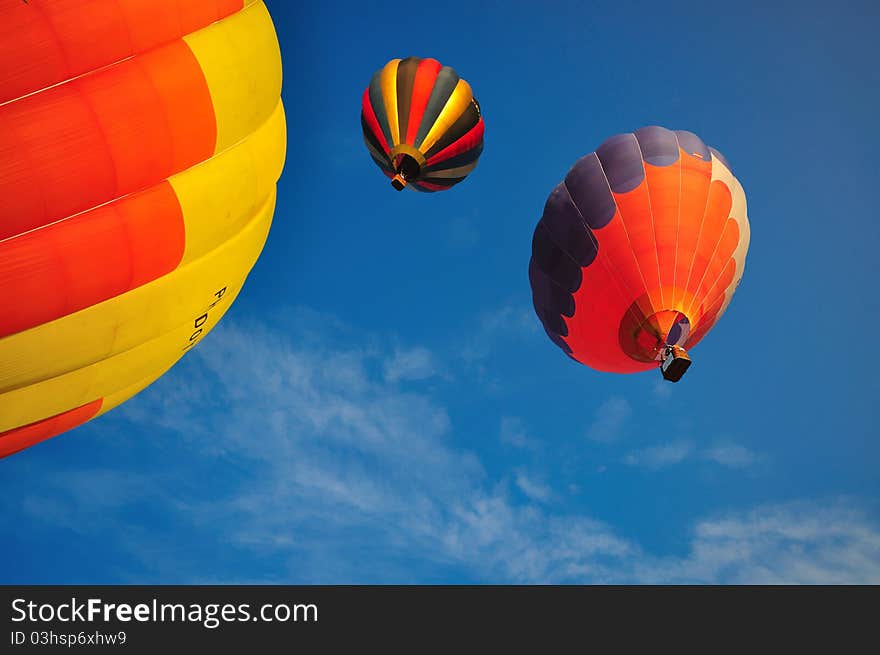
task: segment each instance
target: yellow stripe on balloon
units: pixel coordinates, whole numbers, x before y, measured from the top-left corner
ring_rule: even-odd
[[[96,417],[102,415],[123,403],[147,387],[169,370],[170,366],[163,366],[160,368],[157,367],[156,371],[132,384],[103,397],[101,408],[97,413]]]
[[[280,50],[272,21],[263,2],[259,1],[232,15],[184,38],[199,62],[204,73],[214,106],[217,125],[217,142],[215,152],[219,152],[231,146],[262,124],[275,108],[281,91],[282,76]]]
[[[123,403],[150,385],[174,366],[184,353],[174,352],[175,339],[168,335],[155,340],[149,347],[138,354],[137,367],[141,361],[145,364],[137,370],[150,370],[149,374],[137,381],[109,394],[104,394],[102,405],[96,416],[100,416]],[[222,317],[231,307],[242,287],[244,279],[241,284],[229,291],[228,303],[221,307],[216,307],[217,311],[211,323],[205,326],[202,334],[202,338],[214,328]]]
[[[442,135],[446,133],[449,129],[468,107],[473,99],[473,93],[469,84],[464,79],[460,79],[427,135],[418,148],[423,152],[427,152]]]
[[[204,256],[146,285],[76,313],[0,340],[0,380],[5,381],[0,393],[0,432],[54,415],[117,391],[152,373],[164,361],[169,367],[211,328],[231,303],[260,253],[269,230],[275,203],[274,192],[240,233]]]
[[[387,120],[390,130],[392,143],[388,147],[392,147],[400,142],[398,109],[397,102],[397,75],[399,64],[402,59],[393,59],[386,64],[382,71],[380,79],[383,101],[386,110]]]
[[[264,124],[244,140],[211,159],[169,179],[171,185],[176,193],[183,213],[186,238],[181,267],[199,257],[239,231],[272,193],[283,168],[287,140],[284,112],[281,102],[277,101],[275,110]]]
[[[124,402],[125,392],[136,393],[139,382],[150,377],[156,378],[176,363],[182,355],[180,343],[186,340],[191,327],[186,325],[117,355],[89,366],[0,396],[0,431],[37,421],[61,412],[63,407],[80,406],[102,397],[109,397],[115,402]],[[218,305],[216,319],[205,329],[204,334],[208,333],[231,305],[241,287],[243,280],[229,292],[232,296],[229,303]]]

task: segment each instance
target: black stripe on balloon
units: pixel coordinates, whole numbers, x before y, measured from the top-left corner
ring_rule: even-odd
[[[636,130],[634,134],[637,140],[644,161],[655,166],[668,166],[677,162],[680,156],[677,137],[674,132],[665,128],[657,126],[650,126]]]
[[[550,305],[550,300],[545,292],[551,288],[558,289],[540,270],[532,257],[529,266],[529,276],[533,291],[532,296],[533,307],[544,328],[548,335],[563,336],[568,336],[568,328],[560,312]],[[563,296],[572,297],[563,291]]]
[[[611,221],[617,210],[616,203],[610,189],[600,162],[596,153],[592,153],[577,161],[567,175],[563,183],[572,201],[589,228],[596,229],[602,228]]]
[[[397,75],[397,101],[398,109],[400,142],[405,143],[413,92],[415,76],[421,59],[417,57],[408,57],[399,63]]]
[[[564,185],[560,184],[552,191],[545,204],[543,215],[541,221],[549,232],[557,246],[581,267],[589,266],[595,259],[598,253],[598,246],[592,232],[585,224],[574,205]]]
[[[708,162],[711,158],[710,151],[704,142],[696,135],[693,132],[677,130],[675,132],[680,148],[687,154],[696,156]]]
[[[425,173],[445,170],[460,167],[475,162],[481,154],[483,149],[483,144],[481,141],[477,146],[455,156],[432,165],[424,169]]]
[[[384,153],[384,149],[378,138],[368,124],[362,112],[361,117],[362,128],[365,140],[373,146],[377,152]]]
[[[394,144],[391,137],[387,112],[384,102],[381,89],[381,70],[373,74],[369,89],[369,99],[375,115],[390,149]]]
[[[559,286],[542,272],[533,258],[529,262],[529,279],[533,294],[541,306],[556,314],[572,317],[575,311],[575,305],[573,296]]]
[[[451,67],[443,66],[438,74],[419,126],[414,145],[419,147],[435,122],[459,81],[459,76]]]
[[[532,249],[532,255],[541,271],[567,292],[573,293],[580,287],[582,280],[582,271],[576,262],[556,244],[550,232],[542,220],[537,225],[533,236]]]
[[[438,178],[422,179],[422,181],[426,183],[440,186],[449,187],[453,186],[464,180],[467,176],[460,176],[462,177],[448,178]]]
[[[642,158],[638,143],[634,135],[630,133],[617,135],[608,139],[595,151],[600,161],[612,191],[622,194],[633,190],[641,183],[645,176]]]
[[[569,356],[573,358],[573,351],[569,345],[564,341],[560,335],[552,333],[546,326],[544,328],[545,332],[552,342],[565,352]]]
[[[476,101],[470,103],[465,111],[429,150],[425,154],[426,160],[441,151],[462,137],[475,127],[479,121],[480,117],[480,113]]]
[[[565,322],[560,315],[542,306],[537,298],[533,295],[533,306],[537,315],[541,321],[546,331],[561,336],[568,336],[568,330]]]
[[[374,162],[384,171],[391,173],[395,172],[385,159],[380,159],[375,156],[371,151],[370,155]]]

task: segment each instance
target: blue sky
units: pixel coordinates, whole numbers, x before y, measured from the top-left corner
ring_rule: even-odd
[[[289,146],[271,237],[244,290],[219,327],[157,384],[99,420],[0,462],[0,583],[133,583],[880,582],[880,455],[877,375],[871,370],[880,310],[876,288],[880,230],[876,216],[880,47],[875,38],[880,12],[874,3],[723,3],[549,2],[413,3],[392,11],[386,3],[270,3],[284,57]],[[597,373],[567,359],[546,339],[532,310],[527,273],[532,231],[548,194],[574,161],[610,136],[652,124],[693,131],[726,155],[747,192],[752,238],[744,279],[724,319],[692,353],[695,363],[679,385],[661,384],[659,373],[625,376]],[[432,56],[456,68],[473,86],[487,122],[486,149],[473,176],[447,193],[395,193],[362,147],[359,99],[373,72],[392,57]]]

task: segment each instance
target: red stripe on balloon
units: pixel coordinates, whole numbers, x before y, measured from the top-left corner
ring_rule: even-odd
[[[442,66],[437,60],[429,58],[420,62],[415,75],[406,135],[404,142],[412,145],[415,141],[424,113],[436,80]]]
[[[0,433],[0,458],[6,457],[83,424],[95,416],[100,411],[104,399],[99,399],[90,403],[43,420]]]
[[[367,125],[382,147],[385,153],[390,156],[390,149],[386,139],[376,117],[374,109],[372,107],[369,96],[369,87],[364,92],[362,103],[363,114]]]
[[[64,2],[40,0],[8,1],[0,3],[0,103],[16,98],[168,43],[243,9],[242,0],[123,0],[104,1],[86,0],[68,0]]]
[[[446,190],[450,188],[450,186],[446,186],[434,184],[423,180],[419,180],[416,185],[425,189],[432,191],[437,191]]]
[[[427,160],[427,166],[431,166],[435,164],[446,160],[472,149],[480,144],[484,138],[485,124],[481,117],[477,124],[461,137],[457,140]]]
[[[151,186],[213,155],[216,143],[216,123],[211,96],[200,64],[185,42],[179,41],[87,76],[0,107],[0,239],[16,235]]]
[[[34,327],[99,303],[156,279],[175,269],[182,259],[185,242],[184,220],[177,196],[168,181],[150,189],[20,236],[0,242],[0,294],[3,310],[0,314],[0,338]]]

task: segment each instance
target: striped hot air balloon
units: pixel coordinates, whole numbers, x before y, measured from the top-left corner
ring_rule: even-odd
[[[690,132],[650,127],[610,138],[594,152],[579,160],[549,197],[534,234],[529,273],[535,309],[550,339],[574,359],[600,371],[629,373],[662,366],[665,377],[676,382],[690,362],[685,349],[696,345],[724,313],[742,276],[750,235],[744,192],[725,158]]]
[[[445,190],[462,181],[476,166],[483,147],[484,124],[479,106],[468,83],[451,68],[435,60],[410,57],[406,59],[394,59],[374,74],[370,84],[363,94],[361,120],[365,143],[373,159],[398,191],[408,185],[417,191],[430,192]]]
[[[0,456],[8,455],[78,425],[113,408],[153,382],[206,335],[233,302],[263,246],[271,223],[286,144],[285,121],[280,99],[281,60],[274,28],[263,2],[251,0],[0,0]]]

